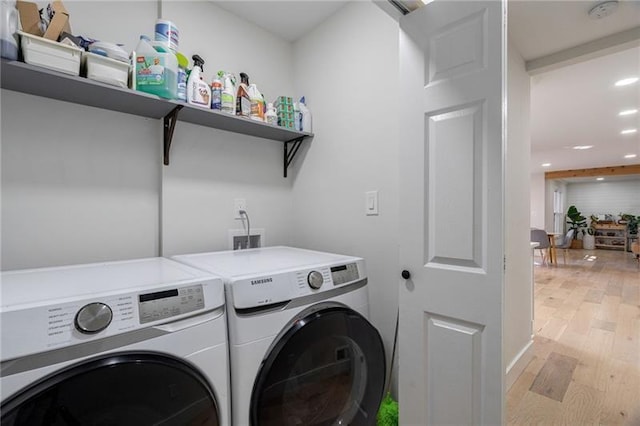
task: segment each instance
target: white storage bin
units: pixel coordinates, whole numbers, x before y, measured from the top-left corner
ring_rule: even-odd
[[[19,31],[23,56],[26,63],[73,75],[79,75],[81,58],[83,50],[79,48],[69,46],[33,35]]]
[[[127,63],[89,52],[83,52],[83,62],[87,78],[108,84],[124,88],[128,88],[128,79],[130,67]]]

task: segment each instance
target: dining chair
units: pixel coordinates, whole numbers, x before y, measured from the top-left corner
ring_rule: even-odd
[[[558,245],[556,245],[557,250],[558,249],[562,249],[563,255],[563,259],[565,266],[566,264],[566,255],[571,246],[575,230],[574,229],[570,229],[563,238],[562,242]]]
[[[531,234],[530,241],[540,243],[536,249],[540,250],[542,258],[542,264],[544,264],[548,256],[544,255],[549,253],[550,245],[549,237],[546,231],[541,229],[531,228]]]

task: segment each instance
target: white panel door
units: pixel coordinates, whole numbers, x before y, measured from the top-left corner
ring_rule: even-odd
[[[505,77],[505,5],[500,1],[462,1],[436,0],[402,18],[400,41],[401,108],[400,169],[401,240],[400,257],[403,278],[400,289],[399,381],[400,422],[404,425],[501,425],[503,418],[504,369],[502,360],[503,236],[503,198]]]

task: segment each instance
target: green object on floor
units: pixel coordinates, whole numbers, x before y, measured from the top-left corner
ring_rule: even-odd
[[[388,392],[386,396],[382,401],[377,415],[377,426],[397,426],[399,418],[399,408],[398,403],[391,396]]]

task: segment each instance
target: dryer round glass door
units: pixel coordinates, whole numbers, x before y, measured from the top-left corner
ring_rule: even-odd
[[[375,424],[376,415],[383,395],[385,380],[385,356],[382,340],[377,330],[360,314],[343,306],[333,305],[324,309],[311,309],[307,314],[303,312],[279,337],[263,361],[254,384],[251,402],[251,421],[254,426],[313,425],[368,425]]]
[[[173,357],[150,353],[119,353],[94,359],[57,372],[35,383],[3,403],[1,421],[2,426],[81,425],[85,426],[98,425],[219,425],[219,416],[213,391],[201,373],[185,362]]]

